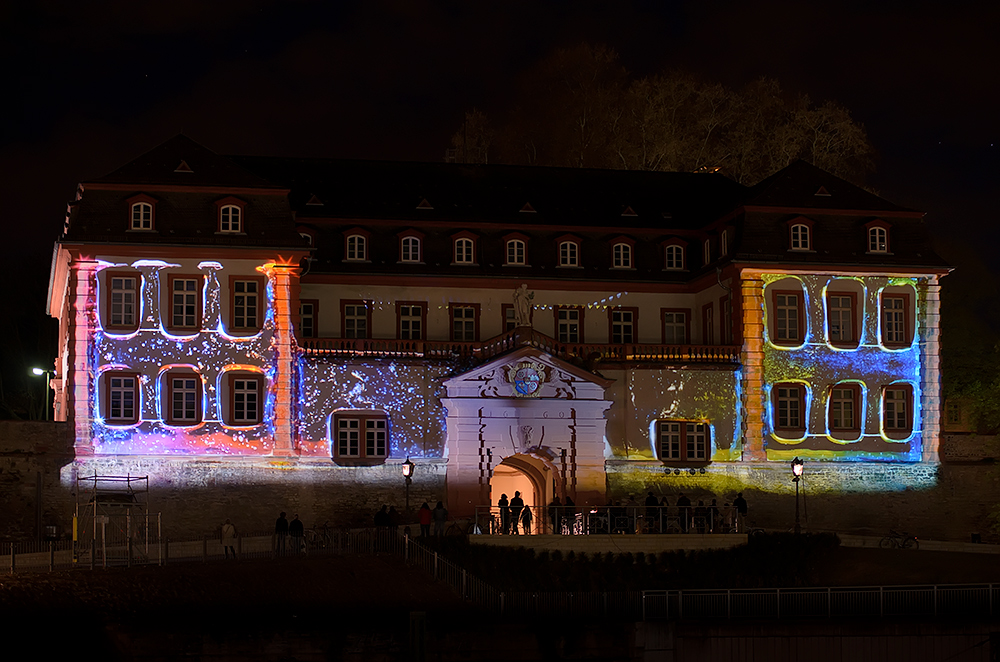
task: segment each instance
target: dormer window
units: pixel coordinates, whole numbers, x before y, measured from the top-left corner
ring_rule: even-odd
[[[632,243],[620,240],[613,245],[613,259],[612,263],[614,268],[619,269],[630,269],[633,267],[632,248]]]
[[[705,266],[711,262],[711,244],[710,240],[706,239],[703,245],[703,259]]]
[[[367,260],[367,238],[359,234],[352,234],[347,237],[346,242],[346,260],[351,261],[363,261]]]
[[[799,216],[787,222],[788,232],[789,250],[794,251],[812,251],[812,233],[813,221],[807,218]]]
[[[728,230],[723,230],[721,234],[720,241],[720,257],[724,257],[728,255],[729,249],[729,235]]]
[[[520,233],[511,233],[503,237],[505,244],[505,266],[523,266],[527,265],[526,254],[526,249],[528,237]]]
[[[525,242],[518,239],[513,239],[506,242],[506,246],[507,250],[506,255],[506,265],[525,265]]]
[[[138,231],[149,231],[155,229],[155,200],[149,196],[141,194],[129,199],[129,222],[128,226],[129,230]]]
[[[580,238],[573,235],[564,235],[555,239],[558,250],[558,266],[565,268],[577,268],[581,266],[581,255]]]
[[[880,219],[867,224],[868,248],[868,253],[889,253],[889,225]]]
[[[148,230],[152,229],[152,204],[141,202],[132,205],[132,216],[131,229],[136,230]]]
[[[453,264],[468,265],[472,265],[476,263],[476,239],[474,234],[464,231],[453,236]]]
[[[684,252],[684,243],[677,239],[673,239],[662,244],[663,248],[663,268],[668,271],[682,271],[686,268],[684,262],[685,257]]]
[[[414,236],[406,236],[401,239],[400,248],[400,261],[408,263],[417,263],[421,261],[421,243],[419,238]]]
[[[229,197],[216,202],[219,211],[218,222],[218,232],[231,234],[244,233],[244,213],[245,203],[240,199]]]

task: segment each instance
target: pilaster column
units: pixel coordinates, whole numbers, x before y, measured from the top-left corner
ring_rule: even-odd
[[[295,418],[294,386],[296,347],[292,327],[293,305],[293,284],[297,285],[299,271],[297,266],[271,264],[264,269],[273,287],[274,327],[272,346],[276,356],[276,369],[273,387],[275,391],[274,420],[274,445],[273,456],[290,456],[296,454],[293,426]]]
[[[65,389],[70,395],[73,411],[67,412],[72,421],[74,438],[74,450],[77,457],[94,454],[92,434],[96,387],[96,368],[91,353],[94,332],[97,328],[97,283],[98,261],[77,258],[70,265],[69,315],[71,320],[68,342],[70,368],[65,377]]]
[[[743,454],[742,460],[761,461],[767,459],[763,443],[763,422],[765,415],[763,358],[764,360],[764,326],[763,303],[764,284],[760,274],[743,271],[740,276],[740,289],[742,301],[742,333],[743,343],[741,353],[742,372],[741,409]]]
[[[923,295],[925,308],[922,328],[918,326],[920,332],[921,360],[921,422],[923,434],[922,462],[938,462],[941,425],[942,395],[940,364],[940,284],[937,276],[932,276],[918,287],[918,296]]]

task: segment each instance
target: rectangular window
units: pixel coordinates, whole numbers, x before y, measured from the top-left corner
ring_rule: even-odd
[[[135,328],[137,324],[137,292],[138,276],[115,276],[109,276],[110,284],[109,308],[110,312],[110,327],[125,328]]]
[[[338,440],[338,455],[341,457],[356,457],[360,456],[360,419],[339,418],[337,422]]]
[[[238,425],[253,425],[261,422],[261,382],[259,377],[234,377],[232,381],[232,423]]]
[[[196,329],[200,322],[200,290],[201,278],[177,277],[170,277],[171,304],[170,327],[176,329]]]
[[[582,318],[582,310],[573,308],[556,308],[557,338],[559,342],[566,343],[577,343],[582,342],[581,324]]]
[[[956,426],[961,425],[963,421],[962,416],[962,408],[960,402],[956,401],[948,401],[945,408],[946,416],[946,424],[950,426]]]
[[[108,424],[113,425],[131,424],[138,421],[138,378],[135,374],[108,373],[106,378],[107,390],[107,397],[106,420]]]
[[[708,460],[708,451],[710,443],[710,432],[708,423],[692,421],[678,421],[669,420],[657,422],[659,460],[668,461],[691,462],[703,462]]]
[[[663,326],[663,344],[672,345],[684,345],[689,343],[689,313],[686,311],[670,310],[662,310]]]
[[[199,418],[198,410],[199,388],[199,380],[195,376],[184,377],[170,377],[171,408],[170,423],[186,423],[190,424],[198,422]]]
[[[613,344],[629,344],[635,342],[634,335],[634,323],[637,311],[628,309],[613,309],[609,311],[610,317],[610,342]]]
[[[398,338],[404,340],[420,340],[424,338],[425,315],[426,308],[424,303],[397,302],[398,328]]]
[[[913,394],[912,387],[908,385],[894,385],[886,388],[883,395],[883,426],[887,434],[891,436],[908,435],[912,429],[913,423],[913,408],[912,404]],[[951,423],[952,412],[946,406],[947,423]],[[959,410],[958,424],[961,422]]]
[[[349,459],[356,460],[373,459],[384,460],[388,455],[389,446],[388,439],[388,420],[384,412],[368,410],[348,410],[335,413],[333,424],[334,441],[332,450],[335,459]]]
[[[343,337],[349,339],[364,339],[369,338],[369,308],[367,304],[363,302],[343,302]]]
[[[712,303],[709,303],[704,306],[702,310],[703,315],[702,326],[703,344],[708,345],[713,345],[715,341],[714,336],[714,330],[715,326],[714,319],[714,307]]]
[[[467,305],[453,305],[451,308],[452,324],[452,341],[473,341],[477,340],[477,335],[478,307]]]
[[[721,298],[719,302],[720,308],[720,323],[721,343],[728,345],[733,344],[732,312],[730,298],[727,296]]]
[[[303,338],[314,338],[318,336],[317,324],[318,302],[314,300],[301,300],[299,312],[300,322],[300,336]]]
[[[848,345],[856,344],[854,328],[854,303],[855,299],[853,294],[829,293],[827,296],[829,341],[833,344]]]
[[[801,317],[802,309],[800,292],[787,292],[775,291],[773,295],[775,313],[774,318],[774,339],[777,344],[790,344],[800,342],[802,338],[801,323]]]
[[[843,386],[831,389],[830,407],[829,412],[831,430],[858,430],[858,388],[854,386]]]
[[[387,453],[386,432],[386,421],[383,419],[367,419],[365,422],[366,438],[366,457],[385,457]]]
[[[906,320],[907,312],[907,297],[901,296],[883,295],[882,300],[882,335],[883,343],[887,346],[906,346],[909,342]]]
[[[786,430],[800,432],[805,429],[805,412],[804,387],[800,384],[779,384],[774,387],[776,416],[775,426],[777,430]]]
[[[241,279],[235,278],[231,280],[232,302],[232,312],[233,328],[237,330],[255,330],[260,328],[261,299],[263,288],[263,279]]]
[[[503,327],[505,332],[513,331],[517,327],[516,314],[512,304],[502,304],[503,318]]]

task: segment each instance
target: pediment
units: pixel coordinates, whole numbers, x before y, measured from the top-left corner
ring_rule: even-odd
[[[528,401],[542,399],[585,399],[604,400],[604,390],[614,382],[533,347],[521,347],[444,382],[449,398],[506,398]]]

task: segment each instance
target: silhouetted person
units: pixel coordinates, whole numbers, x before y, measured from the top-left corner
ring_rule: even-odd
[[[748,513],[748,502],[744,499],[742,491],[737,496],[733,503],[737,514],[737,523],[736,521],[737,532],[742,533],[746,531],[746,521]]]
[[[660,533],[666,533],[669,529],[668,522],[669,524],[669,509],[670,503],[665,495],[660,502],[659,517]]]
[[[292,550],[292,554],[298,554],[301,552],[303,545],[304,527],[297,514],[295,514],[292,521],[288,525],[288,533],[291,538]]]
[[[649,491],[644,503],[645,509],[644,515],[645,517],[645,524],[647,531],[652,532],[660,530],[657,524],[658,520],[659,502],[652,491]]]
[[[521,512],[524,507],[524,503],[519,491],[515,491],[515,494],[513,498],[510,502],[511,517],[512,531],[514,535],[518,535],[518,527],[520,520]]]
[[[374,524],[377,529],[387,529],[390,525],[389,515],[386,505],[382,505],[379,511],[374,515]]]
[[[639,506],[633,495],[629,494],[626,502],[627,524],[627,533],[636,533],[637,529],[636,525]]]
[[[530,507],[525,507],[522,512],[521,517],[521,522],[524,534],[527,535],[531,535],[532,514]]]
[[[275,550],[278,555],[284,555],[286,548],[286,542],[289,528],[289,524],[285,512],[281,512],[275,523]]]
[[[429,537],[430,533],[430,527],[433,517],[432,512],[427,502],[424,502],[418,512],[418,516],[420,528],[420,537],[425,539]]]
[[[715,532],[718,525],[721,524],[719,517],[719,510],[716,499],[712,499],[711,503],[707,509],[707,517],[708,527],[710,532]]]
[[[506,494],[503,493],[498,502],[501,526],[501,532],[505,535],[509,533],[510,523],[510,513],[509,502]]]
[[[571,497],[567,496],[564,505],[562,518],[570,535],[574,534],[575,513],[576,515],[575,504]]]
[[[237,559],[234,544],[235,544],[236,530],[230,519],[227,518],[221,529],[221,543],[224,548],[225,558],[229,560],[231,552],[233,560]]]
[[[559,497],[555,496],[548,506],[548,510],[550,525],[554,534],[557,534],[561,532],[561,509],[562,505]]]
[[[399,527],[402,522],[402,515],[396,510],[394,506],[390,506],[388,513],[388,527],[393,533],[398,532]]]
[[[432,512],[432,517],[435,527],[434,533],[437,538],[441,538],[444,534],[445,530],[445,525],[448,518],[448,511],[443,505],[442,501],[438,501]]]
[[[691,500],[682,493],[679,497],[677,503],[680,525],[683,532],[687,533],[689,529],[691,513]]]

